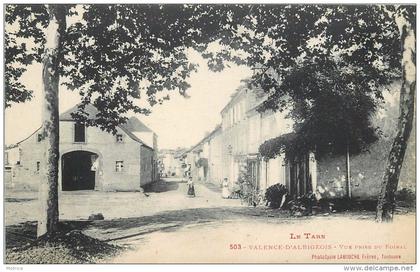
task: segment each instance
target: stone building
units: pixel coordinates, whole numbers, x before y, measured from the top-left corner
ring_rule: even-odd
[[[269,139],[288,134],[293,136],[293,121],[285,117],[288,111],[278,112],[267,111],[262,113],[257,111],[258,106],[266,99],[266,95],[258,89],[251,89],[245,84],[238,88],[221,112],[222,124],[218,136],[220,140],[220,146],[215,145],[213,150],[218,149],[220,153],[220,160],[218,164],[215,157],[208,165],[208,172],[212,173],[214,169],[220,169],[220,179],[227,178],[232,189],[240,176],[241,172],[246,172],[258,190],[262,192],[272,185],[279,183],[285,185],[292,196],[299,196],[311,192],[315,192],[318,198],[340,198],[348,195],[346,175],[346,161],[345,156],[329,157],[316,161],[315,155],[311,153],[298,160],[287,158],[283,155],[267,161],[263,160],[258,151],[260,145]],[[368,152],[350,156],[350,193],[353,198],[362,199],[376,198],[379,192],[381,179],[386,165],[387,158],[395,133],[398,116],[399,96],[398,91],[392,91],[386,98],[387,103],[372,119],[373,125],[380,128],[383,133],[378,141],[371,145]],[[400,188],[406,188],[415,189],[415,129],[414,127],[408,145],[399,183]],[[206,138],[193,148],[196,152],[195,160],[200,157],[206,157],[205,147]]]
[[[217,185],[221,185],[223,179],[222,172],[222,144],[221,125],[218,125],[213,131],[209,133],[198,143],[188,150],[184,155],[184,162],[189,168],[192,176],[194,180],[199,181],[207,182],[211,182]]]
[[[89,127],[76,123],[70,114],[77,110],[77,105],[60,115],[60,132],[59,137],[60,141],[59,178],[59,190],[67,191],[78,190],[123,191],[134,191],[141,190],[141,187],[158,179],[157,162],[157,135],[136,118],[132,116],[125,124],[117,126],[117,134],[107,133],[96,127]],[[12,188],[17,189],[37,190],[40,180],[45,177],[44,169],[47,162],[44,153],[46,149],[46,141],[42,139],[39,129],[16,145],[19,151],[19,157],[13,166]],[[97,110],[93,105],[87,105],[85,109],[91,119],[96,116]]]
[[[241,172],[247,172],[251,178],[254,185],[257,190],[264,191],[270,186],[279,183],[287,186],[289,190],[298,194],[303,194],[310,190],[311,184],[316,182],[315,165],[314,160],[308,160],[305,165],[305,170],[307,167],[307,178],[299,188],[296,187],[301,183],[298,179],[301,176],[295,172],[299,169],[298,162],[290,162],[281,155],[276,158],[267,161],[262,159],[258,151],[260,145],[269,139],[285,134],[291,133],[293,124],[291,120],[285,118],[286,113],[267,111],[262,113],[257,111],[258,106],[267,98],[261,90],[255,89],[248,89],[246,82],[232,95],[231,99],[221,112],[222,118],[222,140],[223,176],[228,179],[230,186],[234,187],[238,179]]]
[[[208,174],[207,181],[221,186],[223,180],[222,169],[222,129],[220,124],[210,134],[207,138],[208,146]]]
[[[164,177],[182,177],[183,175],[183,170],[181,162],[178,158],[177,155],[182,151],[178,150],[169,149],[159,150],[159,160],[161,164],[161,175]]]

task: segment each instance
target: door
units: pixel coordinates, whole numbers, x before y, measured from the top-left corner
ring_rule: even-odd
[[[259,190],[260,186],[259,181],[259,165],[258,160],[248,160],[248,165],[247,165],[250,177],[253,184],[253,187],[257,190]]]
[[[96,166],[98,155],[94,153],[86,151],[75,151],[64,154],[62,157],[62,191],[85,190],[94,190],[95,186]]]
[[[311,178],[309,170],[309,155],[299,157],[291,162],[289,160],[290,176],[290,194],[295,198],[306,194],[312,191],[312,185]]]

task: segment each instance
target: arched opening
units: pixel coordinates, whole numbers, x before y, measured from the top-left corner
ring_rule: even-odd
[[[95,183],[96,171],[98,167],[98,160],[99,156],[95,153],[87,151],[73,151],[62,155],[62,191],[85,190],[95,190]]]

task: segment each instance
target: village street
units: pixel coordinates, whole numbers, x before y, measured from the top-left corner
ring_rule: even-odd
[[[388,237],[390,232],[395,237],[413,237],[406,232],[414,232],[415,217],[413,213],[397,215],[394,224],[379,228],[373,221],[373,212],[352,212],[332,214],[320,214],[307,217],[290,217],[286,211],[273,210],[265,207],[249,207],[240,204],[240,200],[230,199],[222,199],[218,187],[196,183],[196,198],[186,197],[187,185],[179,179],[166,179],[156,183],[144,193],[136,192],[104,192],[88,191],[65,192],[60,194],[60,220],[71,224],[72,229],[80,230],[86,235],[111,244],[128,247],[117,256],[104,259],[100,262],[125,263],[148,263],[152,262],[167,263],[206,262],[269,262],[318,262],[313,259],[312,253],[326,254],[337,251],[339,245],[405,244],[404,249],[394,250],[390,248],[389,253],[400,253],[403,259],[412,259],[410,252],[414,252],[414,240],[406,241],[391,238],[386,242],[379,237]],[[13,227],[27,221],[35,221],[36,194],[7,192],[6,201],[6,224],[9,230],[8,237],[8,245],[14,238]],[[294,240],[290,238],[291,233],[310,233],[321,235],[319,239]],[[87,220],[90,214],[102,213],[105,220]],[[302,246],[319,246],[319,250],[302,250]],[[357,235],[348,235],[348,229],[357,230]],[[352,249],[345,249],[341,253],[352,253]],[[377,239],[366,239],[374,234]],[[398,262],[402,259],[388,260]]]
[[[61,220],[87,220],[90,215],[102,213],[106,220],[122,218],[132,218],[155,215],[156,213],[202,208],[241,207],[240,200],[221,199],[221,192],[215,192],[216,189],[211,190],[200,184],[196,184],[196,198],[189,198],[186,196],[187,188],[187,184],[178,178],[157,181],[143,192],[119,192],[87,191],[60,191],[59,200],[59,211]],[[36,215],[33,211],[34,205],[37,205],[36,199],[38,194],[34,192],[16,192],[9,190],[6,193],[6,225],[10,225],[27,221],[37,221]]]

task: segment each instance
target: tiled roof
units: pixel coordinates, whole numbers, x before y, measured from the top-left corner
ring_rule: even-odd
[[[154,149],[146,144],[139,138],[133,133],[138,132],[149,132],[153,133],[153,131],[148,128],[145,124],[135,117],[130,117],[125,124],[120,124],[119,126],[129,137],[138,142],[152,149]],[[72,121],[75,119],[71,117],[71,113],[79,111],[78,104],[60,115],[59,120],[62,121]],[[83,110],[88,114],[88,118],[92,119],[96,118],[96,115],[98,112],[97,108],[91,104],[87,104]]]
[[[143,123],[140,120],[135,117],[130,117],[125,124],[122,124],[123,127],[132,132],[154,132],[149,128]]]
[[[71,108],[65,112],[61,114],[60,113],[59,120],[62,121],[73,121],[74,119],[71,115],[71,113],[76,112],[77,112],[79,108],[78,109],[79,104]],[[88,115],[88,118],[93,119],[97,116],[96,115],[98,112],[97,108],[91,104],[87,104],[84,109],[84,113],[85,111]]]
[[[195,145],[188,150],[183,153],[187,153],[192,151],[198,147],[203,143],[209,139],[212,138],[215,133],[221,130],[221,124],[218,124],[214,130],[207,135]]]

